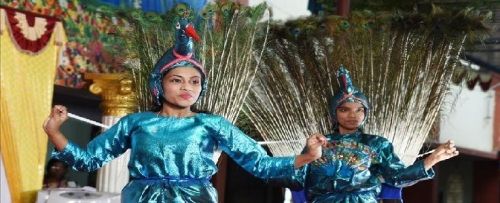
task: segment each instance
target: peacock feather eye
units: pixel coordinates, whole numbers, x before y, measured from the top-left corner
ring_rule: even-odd
[[[325,23],[321,23],[319,26],[319,30],[324,31],[325,31],[327,27]]]
[[[175,12],[178,16],[182,17],[186,17],[186,13],[189,12],[190,12],[189,6],[184,3],[181,3],[177,4],[175,8]]]
[[[346,30],[350,28],[351,26],[349,22],[345,20],[342,20],[340,23],[340,28],[344,30]]]
[[[215,4],[210,4],[206,6],[201,13],[201,17],[205,19],[207,19],[213,16],[217,10],[217,5]]]
[[[371,30],[374,26],[374,22],[373,21],[369,21],[367,22],[366,22],[362,25],[363,29],[367,30]]]
[[[292,36],[296,38],[300,36],[302,32],[302,30],[300,28],[296,27],[292,28],[289,30],[289,32]]]
[[[223,4],[221,8],[221,12],[226,15],[229,15],[231,13],[232,9],[232,2],[228,2],[228,3]]]

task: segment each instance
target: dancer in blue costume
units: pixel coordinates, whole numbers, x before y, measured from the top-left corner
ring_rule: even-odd
[[[308,202],[376,202],[380,192],[382,183],[398,187],[405,187],[433,177],[434,173],[431,167],[441,161],[457,156],[458,152],[451,141],[438,147],[435,151],[424,160],[420,160],[406,168],[394,152],[392,144],[386,139],[380,136],[363,133],[362,128],[370,109],[367,99],[363,93],[353,85],[349,73],[345,68],[341,67],[338,72],[338,81],[341,89],[332,99],[330,108],[335,128],[333,134],[324,135],[316,135],[328,139],[327,144],[322,147],[322,157],[304,167],[290,179],[285,179],[282,183],[296,189],[305,189]]]
[[[122,202],[217,202],[217,192],[208,180],[217,172],[216,164],[212,159],[214,149],[218,147],[251,174],[261,178],[275,178],[291,176],[298,168],[320,157],[322,143],[327,143],[324,138],[313,136],[308,139],[308,153],[293,157],[270,157],[258,144],[221,116],[191,111],[191,107],[198,99],[206,87],[207,80],[204,68],[193,56],[193,39],[199,39],[193,27],[186,19],[181,19],[177,25],[176,46],[160,58],[151,74],[150,87],[159,111],[137,113],[126,116],[111,128],[95,138],[84,149],[67,140],[59,130],[61,125],[67,118],[67,109],[62,106],[55,106],[44,124],[44,129],[57,151],[52,156],[65,161],[75,169],[85,171],[94,171],[131,148],[130,160],[128,164],[131,180],[122,190]]]

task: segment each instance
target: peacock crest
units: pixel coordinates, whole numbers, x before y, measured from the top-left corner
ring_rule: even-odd
[[[180,18],[178,22],[176,23],[175,40],[174,52],[177,54],[184,55],[182,56],[192,55],[194,51],[194,44],[193,40],[198,41],[200,41],[200,38],[197,33],[192,23],[186,18]]]

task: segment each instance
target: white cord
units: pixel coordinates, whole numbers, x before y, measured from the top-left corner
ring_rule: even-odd
[[[95,121],[82,117],[79,116],[68,112],[68,117],[85,122],[93,125],[107,129],[111,128],[110,127],[110,126],[105,125],[101,123]]]
[[[433,150],[431,150],[427,152],[417,155],[417,158],[425,156],[425,155],[433,153],[435,150],[434,148]]]
[[[111,128],[110,127],[101,123],[82,117],[79,116],[71,113],[68,113],[68,117],[73,118],[77,120],[91,124],[97,126],[107,129]],[[294,140],[268,141],[262,141],[256,142],[260,145],[278,144],[281,143],[299,142],[303,142],[306,140],[304,139],[300,139],[298,140]],[[436,150],[434,149],[427,152],[417,155],[417,159],[418,158],[432,153]]]
[[[283,143],[298,142],[303,142],[306,140],[304,139],[300,139],[298,140],[290,140],[274,141],[262,141],[256,142],[260,145],[264,145],[275,144]],[[419,158],[425,156],[425,155],[433,153],[436,150],[434,149],[429,151],[428,151],[424,153],[417,155],[416,158]],[[408,156],[410,156],[409,154]],[[413,156],[412,154],[411,156]]]

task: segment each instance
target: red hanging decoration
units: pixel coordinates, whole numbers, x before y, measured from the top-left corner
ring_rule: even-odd
[[[32,54],[36,54],[42,50],[46,47],[51,37],[54,30],[56,24],[59,20],[56,18],[48,16],[44,16],[39,14],[14,9],[5,7],[0,8],[5,9],[7,17],[7,23],[8,23],[12,39],[20,50],[27,53]]]

